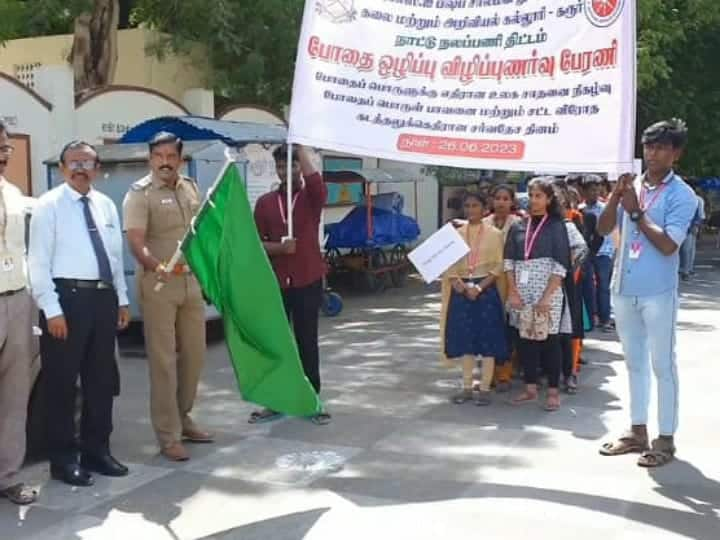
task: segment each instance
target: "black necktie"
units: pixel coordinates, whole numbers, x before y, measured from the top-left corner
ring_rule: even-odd
[[[113,285],[113,276],[108,256],[106,251],[89,206],[90,200],[86,195],[80,198],[83,203],[84,216],[97,261],[99,270],[100,280]]]

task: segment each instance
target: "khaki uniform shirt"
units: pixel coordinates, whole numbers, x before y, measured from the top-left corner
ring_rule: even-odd
[[[20,190],[0,175],[0,293],[19,290],[28,286],[26,258],[25,257],[26,205]]]
[[[152,255],[165,263],[172,257],[201,204],[201,198],[196,183],[187,177],[179,177],[174,189],[168,186],[161,180],[149,175],[133,183],[124,201],[124,229],[143,229],[146,234],[146,245]],[[184,264],[184,259],[180,259],[179,264]]]

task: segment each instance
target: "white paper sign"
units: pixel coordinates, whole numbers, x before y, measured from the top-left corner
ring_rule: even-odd
[[[407,255],[409,259],[420,273],[427,284],[433,281],[470,251],[466,242],[451,223],[448,223]]]
[[[632,170],[635,128],[636,2],[630,0],[307,0],[297,58],[288,137],[294,142],[337,151],[403,161],[462,167],[522,171],[622,172]]]

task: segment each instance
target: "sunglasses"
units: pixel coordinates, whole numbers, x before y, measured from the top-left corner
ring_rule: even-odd
[[[73,171],[81,170],[85,170],[87,171],[96,169],[97,161],[95,160],[74,160],[68,162],[66,166],[69,169]]]

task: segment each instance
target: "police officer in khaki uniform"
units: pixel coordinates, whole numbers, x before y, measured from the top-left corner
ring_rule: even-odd
[[[166,267],[201,204],[201,197],[194,181],[178,174],[182,163],[182,141],[174,134],[162,132],[149,142],[151,174],[133,184],[124,201],[124,224],[131,249],[138,263],[137,276],[137,291],[142,310],[151,381],[151,419],[163,455],[171,461],[186,461],[189,456],[182,442],[206,443],[213,441],[213,436],[198,427],[190,417],[204,360],[206,344],[205,305],[199,284],[183,260],[173,268]]]

